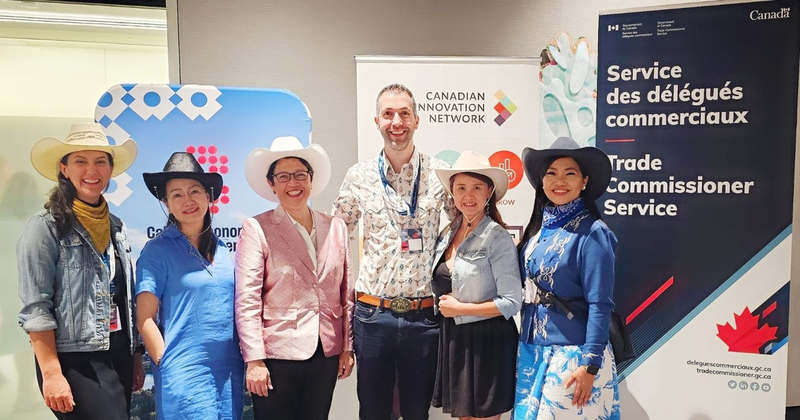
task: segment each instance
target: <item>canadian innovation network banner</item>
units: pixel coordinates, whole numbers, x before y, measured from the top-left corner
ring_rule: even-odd
[[[420,123],[414,137],[415,146],[422,152],[453,164],[463,150],[474,150],[487,156],[493,166],[505,169],[509,176],[509,190],[498,207],[511,233],[518,236],[529,219],[533,202],[533,190],[525,177],[520,157],[524,146],[535,146],[538,131],[539,109],[538,80],[539,58],[442,57],[364,56],[357,56],[358,157],[361,161],[377,155],[383,147],[383,140],[374,122],[377,95],[383,87],[393,83],[401,83],[411,90],[416,101]]]
[[[617,311],[626,317],[639,358],[620,367],[624,380],[620,396],[624,418],[657,420],[688,419],[785,419],[789,298],[798,76],[798,1],[794,1],[684,5],[674,9],[616,12],[600,15],[599,25],[597,145],[609,154],[614,169],[611,184],[597,205],[619,238],[616,293]]]

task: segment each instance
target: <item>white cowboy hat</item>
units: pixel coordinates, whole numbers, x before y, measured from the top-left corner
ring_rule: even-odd
[[[110,145],[101,125],[97,123],[80,123],[72,125],[69,133],[63,141],[52,137],[45,137],[36,142],[32,148],[30,156],[33,167],[44,177],[54,181],[58,180],[59,169],[58,164],[65,155],[78,151],[93,150],[106,152],[112,155],[114,166],[110,177],[114,177],[124,172],[133,164],[138,152],[138,148],[135,142],[130,138],[118,145]]]
[[[323,191],[330,179],[331,171],[331,163],[325,150],[319,144],[312,144],[307,147],[303,147],[300,141],[294,136],[274,138],[270,149],[264,148],[258,148],[252,151],[248,156],[245,163],[245,176],[251,188],[259,195],[272,202],[279,202],[278,197],[273,191],[266,178],[269,168],[273,162],[286,157],[298,157],[304,159],[311,165],[313,172],[312,187],[309,198],[313,197]]]
[[[496,199],[499,200],[507,193],[509,181],[508,175],[505,170],[491,166],[488,158],[478,152],[467,150],[462,153],[450,169],[436,169],[435,171],[446,190],[452,195],[450,180],[453,176],[459,173],[469,172],[481,174],[491,179],[495,189]]]

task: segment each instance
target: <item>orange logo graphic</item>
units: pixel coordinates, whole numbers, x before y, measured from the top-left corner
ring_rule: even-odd
[[[502,150],[492,154],[489,158],[490,163],[493,167],[497,167],[506,171],[509,178],[509,189],[512,189],[516,187],[524,177],[524,171],[521,159],[514,153],[506,150]]]

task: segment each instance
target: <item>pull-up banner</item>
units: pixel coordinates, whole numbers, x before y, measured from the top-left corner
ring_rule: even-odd
[[[537,133],[540,114],[538,84],[539,58],[464,57],[357,56],[358,158],[362,160],[375,157],[384,145],[375,124],[377,94],[386,86],[393,83],[401,83],[411,90],[416,100],[419,126],[414,137],[414,144],[421,152],[438,158],[452,165],[464,150],[474,150],[488,157],[492,166],[504,169],[509,177],[509,190],[497,205],[512,235],[519,238],[531,212],[533,189],[525,178],[520,154],[525,146],[532,146]]]
[[[625,382],[621,389],[624,418],[675,419],[784,419],[788,318],[798,74],[798,1],[712,5],[600,15],[599,29],[597,145],[611,156],[614,178],[598,206],[619,239],[616,293],[617,310],[626,317],[639,358],[619,367]]]

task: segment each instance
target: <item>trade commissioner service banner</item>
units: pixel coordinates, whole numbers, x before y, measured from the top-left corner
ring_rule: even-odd
[[[464,150],[474,150],[487,156],[493,166],[505,169],[509,177],[509,191],[499,203],[498,207],[512,234],[519,237],[530,216],[533,202],[533,189],[526,180],[520,156],[524,147],[534,145],[538,132],[539,108],[538,85],[539,59],[535,58],[357,56],[358,159],[363,160],[377,155],[383,147],[383,140],[374,122],[377,95],[383,87],[393,83],[402,83],[414,93],[420,122],[414,137],[415,145],[424,153],[454,163]]]
[[[626,419],[672,420],[677,419],[783,419],[785,410],[788,321],[798,77],[798,1],[784,1],[692,6],[665,10],[632,11],[599,16],[597,146],[609,154],[613,168],[612,182],[597,205],[619,239],[615,298],[618,312],[627,320],[639,358],[620,366],[622,410]]]

